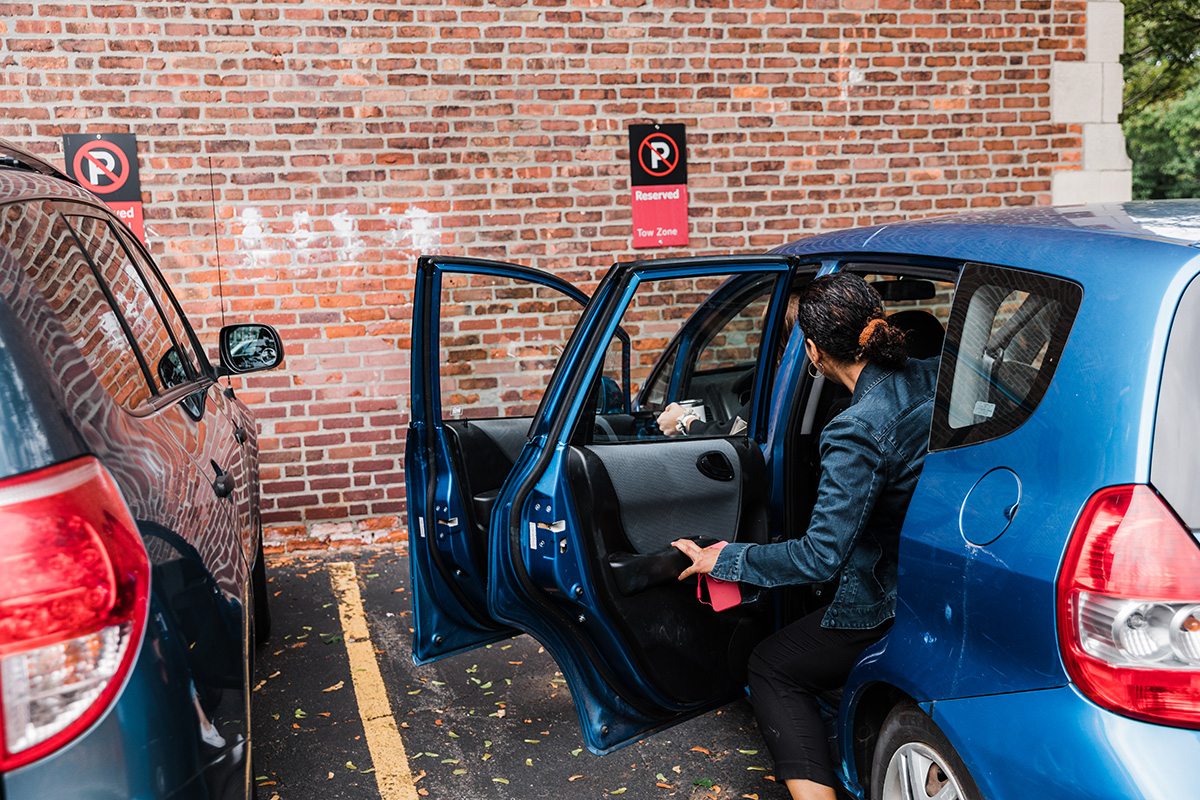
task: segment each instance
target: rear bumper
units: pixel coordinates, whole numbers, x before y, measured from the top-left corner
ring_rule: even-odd
[[[1064,688],[936,702],[932,708],[932,718],[955,746],[984,795],[988,800],[1025,800],[1031,797],[1090,800],[1176,800],[1197,795],[1196,765],[1200,763],[1200,731],[1168,727],[1129,719],[1105,710],[1086,700],[1072,685]]]
[[[118,699],[98,723],[66,747],[42,759],[0,776],[2,800],[187,800],[209,800],[213,797],[240,798],[246,795],[249,746],[234,729],[228,730],[223,747],[204,741],[189,666],[176,637],[166,630],[158,604],[152,599],[150,618],[135,667]]]

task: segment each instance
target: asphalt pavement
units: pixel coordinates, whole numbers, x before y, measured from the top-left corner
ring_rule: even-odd
[[[270,641],[257,652],[253,716],[254,769],[259,800],[412,800],[418,797],[517,800],[600,797],[783,800],[788,793],[771,775],[772,765],[747,702],[742,699],[599,758],[584,746],[570,694],[553,660],[531,637],[521,636],[421,667],[411,660],[411,609],[407,550],[404,545],[267,557],[274,627]]]

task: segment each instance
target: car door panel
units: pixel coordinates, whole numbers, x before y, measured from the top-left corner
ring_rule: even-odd
[[[742,473],[737,447],[726,439],[698,439],[689,441],[649,443],[631,447],[624,445],[593,445],[586,450],[602,464],[619,502],[620,520],[632,552],[644,554],[665,549],[675,539],[691,536],[707,536],[720,540],[737,529],[741,506]],[[704,474],[698,466],[702,459],[714,457],[730,464],[729,479],[716,479]]]
[[[588,296],[558,278],[523,266],[477,260],[424,257],[418,261],[412,347],[413,412],[405,452],[411,568],[414,590],[414,661],[424,663],[516,634],[515,630],[494,620],[487,607],[488,569],[488,526],[494,499],[525,444],[536,399],[553,364],[553,351],[575,323],[563,303],[580,313]],[[443,392],[448,402],[443,413]]]
[[[676,580],[687,561],[670,548],[671,540],[690,537],[766,543],[769,536],[768,471],[761,441],[767,426],[761,411],[746,434],[712,438],[665,437],[657,428],[638,424],[630,441],[592,444],[582,432],[604,427],[586,398],[606,357],[602,349],[619,323],[635,339],[634,353],[642,342],[671,342],[652,375],[683,375],[683,380],[657,379],[657,407],[679,399],[695,370],[692,363],[663,366],[662,358],[704,352],[730,332],[729,319],[749,320],[764,342],[778,330],[791,264],[784,258],[700,259],[619,265],[605,278],[568,354],[546,396],[553,398],[535,419],[532,437],[500,494],[492,519],[488,601],[493,616],[533,635],[551,652],[567,678],[589,749],[600,754],[741,694],[749,651],[774,625],[773,605],[769,600],[718,613],[697,600],[696,580]],[[724,354],[744,372],[746,347],[760,366],[753,386],[762,393],[770,386],[758,340],[743,337]],[[774,312],[761,324],[764,292]],[[634,414],[651,419],[656,409],[644,407]],[[751,314],[741,314],[751,301],[760,303]],[[712,309],[709,301],[735,305]],[[656,316],[655,305],[670,309]]]

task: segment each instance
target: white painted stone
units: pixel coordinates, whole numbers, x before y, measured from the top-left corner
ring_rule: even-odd
[[[1087,62],[1055,62],[1051,74],[1051,119],[1057,123],[1100,123],[1101,119],[1104,73],[1102,64]]]
[[[1126,151],[1126,143],[1121,125],[1114,123],[1105,123],[1101,124],[1084,124],[1083,129],[1083,166],[1086,171],[1130,170],[1132,165]]]
[[[1106,171],[1101,174],[1101,194],[1105,202],[1127,202],[1132,200],[1132,174],[1131,169]]]
[[[1115,123],[1119,121],[1123,103],[1123,69],[1120,62],[1103,64],[1103,77],[1101,121],[1107,123]]]
[[[1124,22],[1125,13],[1123,3],[1109,0],[1090,0],[1086,8],[1087,20],[1086,28],[1087,44],[1087,60],[1091,62],[1111,63],[1117,61],[1123,52]]]
[[[1098,173],[1079,171],[1059,171],[1054,174],[1051,185],[1051,197],[1053,205],[1068,205],[1081,204],[1097,200],[1101,187],[1101,180]]]

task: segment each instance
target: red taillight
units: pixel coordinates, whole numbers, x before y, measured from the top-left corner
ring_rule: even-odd
[[[0,768],[7,770],[30,762],[58,748],[82,732],[102,714],[121,687],[134,660],[147,615],[150,567],[141,538],[112,478],[94,458],[88,457],[0,482],[0,688],[4,737]]]
[[[1097,704],[1124,715],[1168,725],[1200,728],[1200,545],[1159,496],[1149,486],[1115,486],[1096,493],[1085,505],[1070,541],[1058,585],[1058,623],[1060,644],[1066,668],[1080,690]]]

